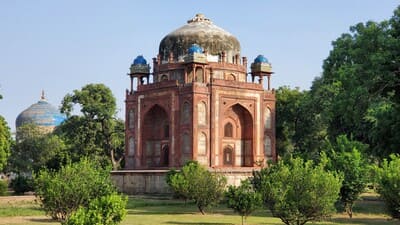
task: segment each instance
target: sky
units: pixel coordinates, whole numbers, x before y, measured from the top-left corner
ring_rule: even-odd
[[[122,0],[58,0],[1,0],[0,5],[0,94],[4,97],[0,102],[0,115],[5,118],[11,131],[15,132],[15,120],[19,113],[38,101],[43,89],[48,102],[58,108],[64,96],[91,83],[103,83],[111,89],[117,101],[118,117],[124,118],[125,91],[129,86],[129,67],[137,55],[143,55],[149,63],[158,53],[159,43],[164,36],[183,25],[197,13],[202,13],[217,25],[237,37],[241,44],[241,56],[246,56],[251,63],[258,54],[265,55],[272,64],[274,73],[271,82],[273,89],[282,86],[298,87],[303,90],[309,89],[314,79],[322,73],[323,60],[327,58],[332,47],[332,42],[344,33],[348,33],[351,26],[361,22],[373,21],[378,22],[389,19],[399,4],[398,0],[339,0],[331,1],[301,0],[253,0],[245,1],[223,0],[152,0],[144,1]]]

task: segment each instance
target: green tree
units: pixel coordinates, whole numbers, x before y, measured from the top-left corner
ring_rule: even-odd
[[[314,107],[308,91],[300,91],[299,88],[291,89],[286,86],[277,88],[276,93],[276,99],[277,97],[276,106],[276,122],[277,152],[283,157],[286,153],[303,156],[305,158],[316,158],[319,154],[319,149],[325,138],[326,134],[326,129],[319,115],[313,109]]]
[[[183,166],[180,172],[171,175],[169,184],[173,190],[184,196],[188,199],[193,200],[197,206],[200,212],[204,215],[205,213],[205,208],[212,205],[217,203],[223,198],[224,190],[226,184],[226,180],[223,176],[209,172],[208,170],[195,161],[190,161]]]
[[[102,84],[88,84],[80,90],[74,90],[72,94],[67,94],[63,99],[61,111],[67,114],[68,118],[56,131],[66,142],[70,147],[71,159],[75,161],[82,157],[94,157],[102,160],[107,163],[111,162],[114,169],[118,168],[120,163],[123,158],[124,146],[124,122],[116,118],[116,100],[109,88]],[[80,106],[81,115],[72,115],[74,105]]]
[[[236,212],[242,217],[242,225],[249,215],[262,205],[262,201],[261,194],[255,191],[249,180],[243,180],[240,186],[236,187],[231,185],[229,186],[227,191],[226,191],[225,195],[227,199],[227,204],[228,208],[232,208]]]
[[[355,202],[364,191],[368,182],[367,175],[368,177],[368,162],[362,154],[365,150],[367,146],[357,141],[351,141],[346,136],[342,135],[336,138],[335,144],[328,143],[327,145],[329,158],[330,158],[328,168],[332,171],[343,174],[343,181],[340,190],[340,201],[343,205],[345,210],[351,219],[352,218],[353,212],[353,207]]]
[[[329,216],[335,211],[334,204],[338,198],[341,182],[341,178],[334,173],[325,171],[325,162],[318,165],[314,165],[313,161],[304,161],[300,158],[288,158],[290,159],[280,160],[278,163],[267,168],[262,169],[254,179],[255,186],[256,190],[262,194],[264,203],[271,211],[274,217],[279,217],[286,225],[301,225],[311,221],[315,221],[320,220]]]
[[[10,129],[7,124],[7,123],[3,117],[1,115],[0,118],[0,171],[2,171],[7,163],[7,160],[10,154],[10,149],[12,145],[13,141],[12,141]]]
[[[60,167],[60,158],[65,158],[60,156],[64,154],[65,146],[62,140],[57,136],[50,133],[44,133],[39,127],[34,124],[25,124],[18,128],[17,133],[18,138],[14,146],[13,145],[11,156],[9,162],[9,170],[18,173],[27,173],[36,172],[43,167],[56,169]]]
[[[389,160],[385,159],[384,160],[380,168],[377,169],[378,181],[378,192],[383,199],[386,205],[387,210],[393,218],[400,219],[400,175],[399,177],[400,171],[400,156],[392,154],[389,158]]]
[[[44,169],[39,171],[39,173],[34,175],[35,189],[35,195],[39,198],[41,205],[45,212],[53,218],[60,221],[64,221],[69,218],[70,215],[81,207],[87,208],[91,202],[104,196],[108,196],[116,194],[116,189],[111,180],[109,172],[110,172],[110,168],[103,169],[97,162],[85,158],[76,163],[69,163],[57,171]]]
[[[400,6],[394,12],[393,18],[379,23],[370,21],[365,23],[360,23],[350,28],[350,33],[343,34],[333,42],[333,48],[323,65],[323,75],[314,81],[310,91],[316,112],[320,113],[323,121],[326,125],[328,134],[331,141],[341,134],[352,137],[356,140],[368,144],[370,154],[382,159],[394,152],[399,152],[400,146],[400,98],[400,31]]]

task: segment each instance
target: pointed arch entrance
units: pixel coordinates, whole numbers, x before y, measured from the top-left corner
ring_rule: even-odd
[[[221,148],[222,164],[224,166],[235,166],[250,167],[254,166],[253,163],[253,119],[250,113],[246,108],[239,104],[235,104],[227,109],[224,114],[226,119],[224,120],[222,125],[223,131],[222,133],[223,145]],[[229,146],[234,146],[233,148]],[[230,156],[232,153],[232,157]]]
[[[154,105],[144,116],[143,125],[141,130],[143,147],[142,151],[143,153],[143,165],[149,168],[154,167],[168,167],[170,159],[169,152],[170,124],[167,112],[163,108],[158,105]]]

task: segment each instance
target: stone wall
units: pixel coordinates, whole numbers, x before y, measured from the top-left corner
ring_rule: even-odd
[[[166,182],[166,175],[169,170],[120,170],[118,171],[112,171],[111,174],[112,179],[121,192],[129,195],[142,194],[170,194],[173,192],[169,187]],[[213,172],[223,174],[227,179],[228,185],[240,185],[241,180],[245,179],[250,176],[252,176],[252,172],[254,168],[243,168],[231,169],[224,168],[222,169],[210,169],[210,172]]]

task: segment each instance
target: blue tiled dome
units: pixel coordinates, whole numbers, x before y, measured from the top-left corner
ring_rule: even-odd
[[[146,65],[147,63],[146,59],[141,55],[140,55],[136,57],[133,62],[134,65]]]
[[[189,54],[198,53],[203,53],[203,49],[198,45],[196,44],[192,44],[190,48],[189,47],[188,52]]]
[[[267,58],[266,57],[262,55],[259,55],[255,58],[254,63],[269,63]]]
[[[57,109],[46,101],[42,95],[42,99],[25,110],[19,114],[16,120],[16,126],[17,128],[23,125],[23,124],[32,123],[36,124],[37,126],[46,127],[55,127],[61,124],[66,118],[65,114],[60,113]]]

